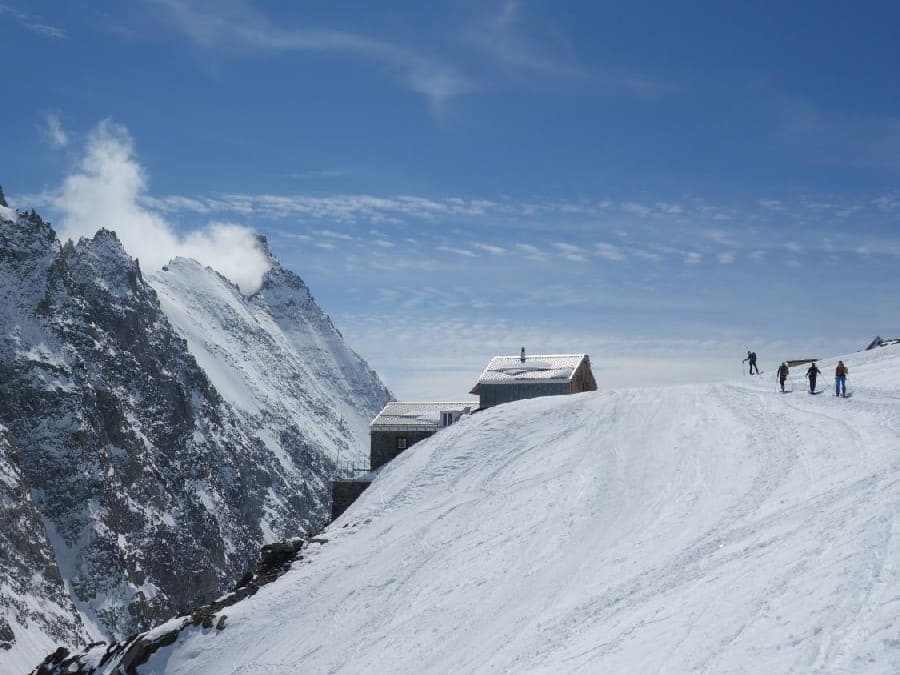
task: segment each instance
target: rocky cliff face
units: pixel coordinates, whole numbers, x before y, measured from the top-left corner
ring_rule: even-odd
[[[359,422],[383,404],[389,393],[360,359],[341,380],[321,381],[319,366],[302,371],[304,339],[339,347],[339,336],[319,308],[319,325],[306,324],[291,343],[292,308],[315,306],[304,285],[279,265],[256,297],[247,300],[223,278],[189,260],[176,263],[212,280],[206,288],[229,289],[236,313],[251,311],[268,329],[241,336],[249,323],[236,321],[220,336],[236,349],[228,357],[266,366],[262,396],[242,396],[257,379],[251,367],[239,373],[224,368],[214,340],[200,344],[184,330],[176,330],[136,261],[128,256],[113,232],[102,230],[93,238],[60,245],[52,228],[34,213],[0,221],[0,422],[6,426],[18,452],[8,460],[11,496],[3,501],[1,535],[12,536],[13,518],[29,517],[46,525],[47,538],[17,543],[32,556],[9,573],[21,584],[25,574],[40,576],[41,593],[61,607],[58,625],[40,630],[65,644],[76,645],[88,636],[122,638],[217,596],[247,570],[261,544],[318,529],[328,517],[328,486],[337,458],[359,442]],[[175,310],[203,302],[202,289],[192,288],[189,300],[179,296],[187,289],[157,281],[177,325],[185,323]],[[272,345],[250,337],[284,336],[283,352],[296,360],[290,369],[280,369],[280,362],[255,353]],[[291,400],[274,405],[284,390],[304,405],[300,415]],[[205,302],[214,312],[223,308],[221,295]],[[272,295],[280,304],[266,305]]]
[[[18,454],[4,427],[0,426],[0,512],[3,516],[0,522],[0,637],[0,663],[6,664],[10,672],[26,672],[34,663],[34,653],[51,651],[60,643],[82,645],[87,643],[88,633],[70,598],[57,566],[53,549],[48,540],[42,519],[31,498],[30,491],[19,468]]]

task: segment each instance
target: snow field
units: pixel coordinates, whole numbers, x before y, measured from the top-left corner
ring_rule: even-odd
[[[228,628],[220,632],[193,629],[151,659],[142,673],[525,672],[891,673],[900,671],[900,520],[900,348],[891,347],[845,358],[857,389],[854,399],[774,393],[770,377],[748,378],[733,383],[603,392],[518,402],[479,413],[418,444],[385,468],[359,501],[326,531],[327,544],[310,544],[305,561],[251,599],[228,609]],[[822,361],[827,385],[834,364]]]
[[[166,270],[147,276],[159,296],[161,307],[219,393],[235,408],[254,418],[253,425],[263,430],[258,434],[270,449],[280,445],[277,432],[288,426],[301,430],[309,442],[321,448],[333,458],[359,462],[368,453],[368,423],[388,397],[386,390],[369,400],[366,393],[356,391],[357,379],[374,383],[378,376],[366,374],[364,363],[348,348],[318,306],[297,307],[303,300],[311,302],[307,289],[264,285],[260,297],[248,298],[222,276],[192,260],[178,258],[170,262]],[[295,475],[301,470],[288,458],[286,472]],[[288,456],[279,447],[280,459]],[[286,306],[289,316],[280,316]]]

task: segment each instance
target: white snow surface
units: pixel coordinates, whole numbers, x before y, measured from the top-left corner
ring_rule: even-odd
[[[368,424],[391,396],[362,359],[343,343],[343,339],[297,277],[274,262],[259,293],[247,297],[225,277],[191,259],[178,258],[170,262],[166,269],[146,276],[158,295],[161,307],[178,333],[188,342],[188,348],[220,394],[247,417],[250,428],[258,427],[259,435],[274,452],[281,454],[279,432],[289,427],[301,430],[307,441],[325,450],[333,459],[358,463],[369,456]]]
[[[308,545],[303,562],[253,597],[227,609],[228,623],[223,631],[190,628],[142,667],[142,673],[436,673],[461,672],[636,673],[900,673],[900,346],[843,357],[855,379],[853,399],[807,395],[799,384],[794,393],[781,395],[769,375],[727,383],[602,392],[520,401],[478,413],[418,444],[385,467],[363,496],[323,534],[328,543]],[[819,362],[825,375],[832,373],[835,359]]]

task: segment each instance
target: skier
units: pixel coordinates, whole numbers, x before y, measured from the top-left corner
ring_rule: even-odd
[[[835,370],[835,396],[839,396],[846,397],[846,378],[849,371],[842,361],[839,362]]]
[[[755,352],[748,350],[748,356],[741,362],[749,362],[749,374],[752,375],[754,374],[754,369],[756,369],[756,375],[760,374],[757,364],[757,356]]]
[[[785,392],[785,383],[789,373],[789,368],[786,362],[783,362],[779,368],[777,372],[777,376],[780,384],[781,392]]]
[[[813,362],[807,372],[806,376],[809,381],[810,387],[809,393],[814,395],[815,391],[816,381],[818,375],[821,375],[821,371],[817,367],[816,363]]]

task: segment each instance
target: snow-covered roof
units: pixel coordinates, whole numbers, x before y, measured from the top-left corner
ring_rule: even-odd
[[[493,358],[481,375],[475,387],[471,393],[477,393],[478,386],[484,383],[499,384],[528,381],[555,382],[566,382],[570,381],[582,362],[589,360],[588,354],[558,354],[556,355],[526,355],[524,360],[519,356],[497,356]]]
[[[441,427],[441,412],[454,412],[463,413],[477,408],[477,402],[467,401],[469,402],[389,402],[369,425],[373,429],[383,429],[387,427],[425,427],[437,429]]]

